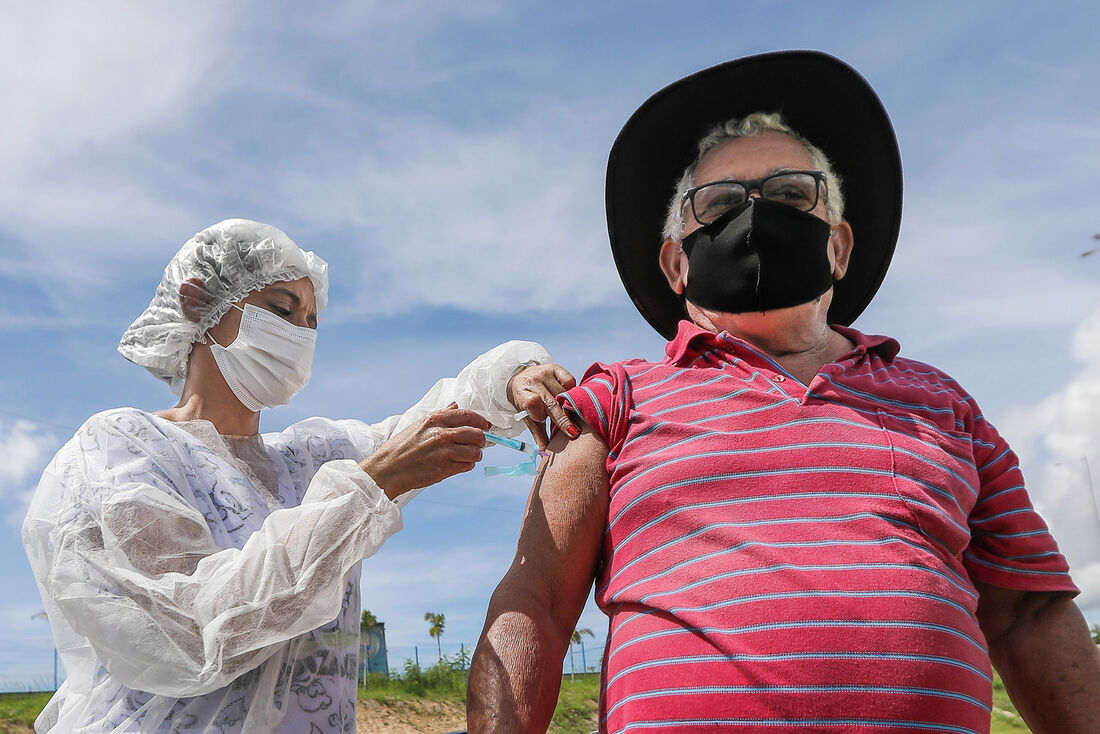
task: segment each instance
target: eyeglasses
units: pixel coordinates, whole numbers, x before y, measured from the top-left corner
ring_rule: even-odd
[[[727,180],[713,181],[690,189],[684,194],[681,206],[686,207],[689,202],[694,219],[701,225],[710,224],[732,209],[741,205],[747,200],[750,191],[757,190],[763,199],[787,205],[804,212],[809,212],[815,208],[819,200],[820,184],[825,181],[825,173],[818,171],[784,171],[761,178],[747,181]]]

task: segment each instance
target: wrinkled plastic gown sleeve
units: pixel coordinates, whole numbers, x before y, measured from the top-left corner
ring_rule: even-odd
[[[105,474],[75,466],[82,457],[64,449],[45,473],[23,532],[29,555],[51,612],[50,619],[67,667],[101,664],[128,687],[168,696],[195,696],[221,688],[270,657],[281,643],[330,621],[341,607],[344,573],[401,527],[400,513],[354,461],[329,461],[315,475],[300,506],[274,511],[241,548],[218,549],[202,514],[177,496],[152,467],[143,472],[131,462]],[[118,440],[111,427],[89,425],[81,443]],[[94,670],[69,671],[70,678],[91,679]],[[67,648],[65,642],[91,647],[92,656]]]
[[[44,473],[23,527],[24,544],[41,591],[70,680],[92,680],[100,663],[124,686],[166,696],[196,696],[224,687],[274,654],[284,642],[331,621],[341,608],[346,573],[401,527],[400,512],[354,460],[327,461],[312,478],[299,506],[273,511],[240,548],[217,548],[204,515],[182,498],[154,455],[141,452],[141,436],[123,435],[117,424],[91,419],[58,454]],[[543,349],[531,343],[509,342],[476,359],[454,379],[442,380],[408,412],[349,434],[359,453],[373,452],[379,442],[421,417],[454,401],[478,411],[503,430],[516,429],[505,393],[510,376],[523,362],[548,359]]]
[[[510,379],[520,367],[531,364],[546,364],[551,361],[549,353],[539,343],[513,340],[493,348],[464,367],[456,377],[440,379],[418,403],[400,416],[393,416],[371,427],[381,441],[397,433],[430,413],[454,402],[461,408],[475,411],[491,422],[497,432],[509,436],[519,435],[527,427],[523,420],[515,420],[516,410],[508,398],[507,389]],[[414,490],[397,497],[396,504],[402,508],[423,490]]]

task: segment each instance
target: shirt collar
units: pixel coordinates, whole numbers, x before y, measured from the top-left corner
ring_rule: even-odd
[[[861,353],[870,352],[879,355],[887,364],[891,363],[900,351],[900,343],[893,338],[886,336],[865,334],[853,328],[837,325],[831,325],[831,328],[851,340],[856,346],[857,351]]]
[[[666,346],[666,356],[671,363],[683,366],[688,364],[705,352],[712,351],[731,353],[736,343],[744,341],[730,334],[720,335],[705,329],[688,320],[681,320],[678,325],[677,335]],[[874,353],[888,363],[892,362],[900,350],[900,344],[893,338],[880,335],[868,335],[852,328],[832,324],[831,328],[851,340],[856,346],[856,350],[859,354]]]

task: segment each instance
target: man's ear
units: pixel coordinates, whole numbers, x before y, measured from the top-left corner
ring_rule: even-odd
[[[191,278],[180,285],[179,293],[181,309],[185,318],[191,322],[198,323],[206,311],[206,298],[207,294],[204,283],[199,278]]]
[[[838,224],[832,227],[829,243],[833,262],[833,275],[836,280],[841,280],[847,271],[854,242],[852,230],[847,221],[842,219]]]
[[[681,243],[671,239],[667,239],[663,242],[659,255],[659,261],[661,269],[674,293],[682,295],[687,286],[688,266],[687,256],[683,253]]]

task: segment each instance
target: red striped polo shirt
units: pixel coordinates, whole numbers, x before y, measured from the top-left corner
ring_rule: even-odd
[[[602,732],[661,731],[989,732],[991,703],[991,670],[986,644],[975,618],[977,596],[971,578],[1012,589],[1077,591],[1046,525],[1031,506],[1015,456],[967,393],[953,379],[926,364],[898,357],[897,341],[834,326],[857,345],[849,355],[824,367],[808,387],[747,342],[683,322],[663,361],[596,364],[562,402],[591,426],[609,447],[610,506],[595,599],[610,618],[600,709]]]

